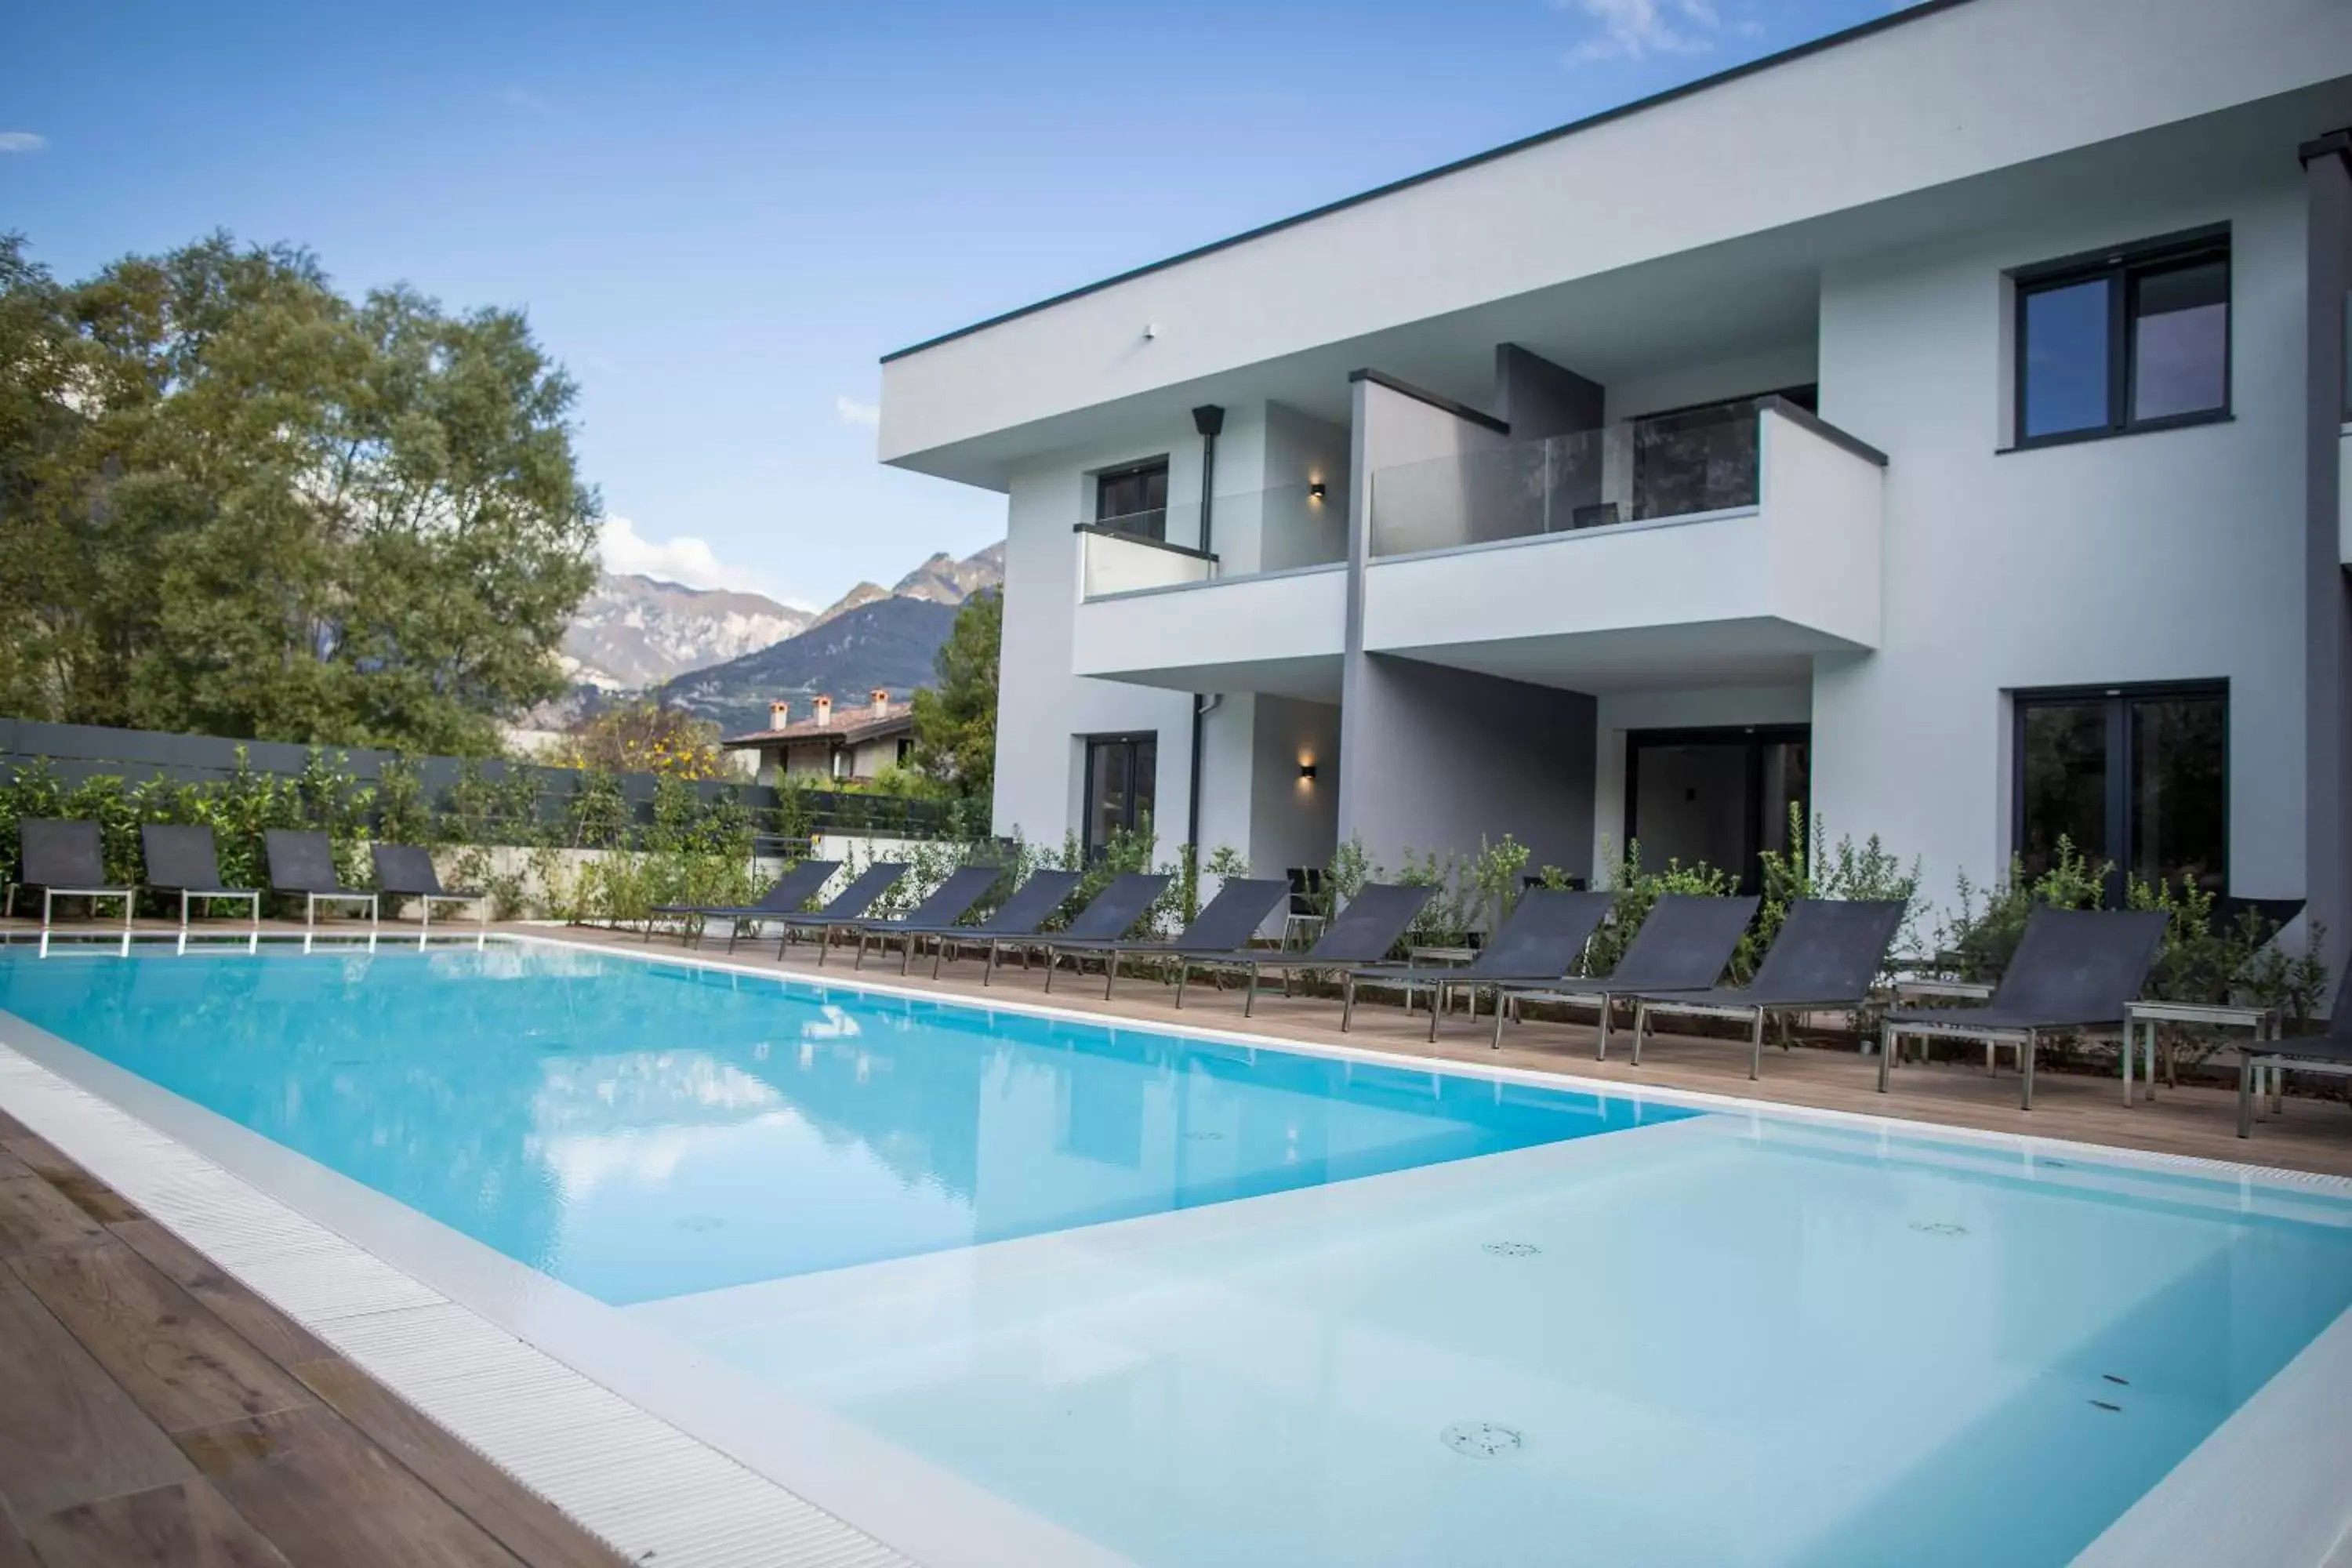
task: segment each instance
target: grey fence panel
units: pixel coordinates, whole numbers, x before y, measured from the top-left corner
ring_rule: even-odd
[[[241,749],[250,771],[292,779],[303,773],[313,749],[305,745],[0,718],[0,778],[41,763],[68,788],[103,775],[135,784],[158,776],[176,784],[208,784],[236,776]],[[871,833],[892,837],[933,837],[948,832],[950,814],[936,803],[830,791],[804,791],[800,795],[812,831]],[[538,818],[547,824],[565,822],[583,775],[575,770],[489,759],[472,760],[436,756],[412,759],[425,800],[442,803],[475,767],[485,783],[504,783],[518,770],[532,779]],[[693,790],[706,807],[732,795],[763,826],[772,826],[782,799],[770,785],[698,780]],[[372,748],[316,748],[363,786],[374,786],[398,753]],[[619,774],[625,822],[638,828],[651,823],[658,779],[650,773]]]

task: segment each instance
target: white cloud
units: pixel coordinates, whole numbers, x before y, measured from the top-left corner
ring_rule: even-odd
[[[541,116],[547,116],[552,113],[551,104],[546,98],[540,94],[522,88],[510,86],[503,89],[499,96],[501,100],[508,105]]]
[[[720,562],[707,541],[695,536],[677,536],[666,541],[652,541],[639,534],[629,518],[607,515],[602,524],[599,543],[603,565],[608,572],[647,575],[697,588],[721,588],[757,591],[752,572]]]
[[[1706,52],[1714,47],[1711,36],[1721,27],[1721,20],[1711,0],[1559,0],[1562,7],[1587,17],[1592,25],[1592,33],[1569,52],[1571,64],[1620,58],[1638,60],[1659,55],[1685,55]]]
[[[23,153],[38,151],[47,145],[46,138],[38,133],[24,131],[0,132],[0,153]]]
[[[837,416],[843,424],[878,430],[880,411],[878,405],[863,402],[845,395],[835,394],[834,400],[834,405]]]

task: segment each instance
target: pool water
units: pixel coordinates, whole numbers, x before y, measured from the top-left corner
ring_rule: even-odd
[[[0,957],[0,1006],[611,1303],[625,1316],[1143,1565],[2060,1564],[2079,1552],[2352,1305],[2352,1204],[2331,1186],[2262,1186],[2069,1154],[1661,1105],[901,999],[538,945],[425,952]]]
[[[551,947],[393,948],[369,952],[64,952],[47,960],[0,950],[0,1007],[609,1303],[619,1305],[1239,1198],[1686,1117],[1681,1110],[919,1002]]]

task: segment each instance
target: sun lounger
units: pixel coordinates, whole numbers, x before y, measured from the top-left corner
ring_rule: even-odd
[[[1505,984],[1550,984],[1572,967],[1608,911],[1612,899],[1608,893],[1537,889],[1525,892],[1514,910],[1467,966],[1413,966],[1382,963],[1350,966],[1343,981],[1342,1030],[1349,1026],[1357,987],[1363,983],[1430,989],[1431,998],[1430,1039],[1435,1040],[1448,987],[1464,985],[1469,989],[1471,1016],[1474,1022],[1478,986],[1495,987],[1498,1012]]]
[[[1011,937],[992,938],[991,944],[1020,952],[1025,968],[1029,953],[1042,950],[1047,953],[1045,988],[1050,992],[1053,975],[1053,953],[1059,943],[1124,940],[1163,895],[1171,879],[1164,874],[1130,873],[1118,876],[1099,892],[1060,931],[1041,934],[1034,938]]]
[[[1878,1089],[1885,1092],[1905,1037],[1958,1037],[2014,1047],[2020,1055],[2021,1108],[2032,1110],[2034,1066],[2040,1035],[2048,1031],[2123,1030],[2129,1005],[2138,994],[2158,956],[2168,916],[2163,911],[2089,910],[2035,909],[1995,993],[1983,1006],[1895,1009],[1886,1016],[1880,1055]]]
[[[265,832],[265,848],[271,892],[305,897],[307,925],[314,925],[320,903],[365,905],[373,928],[379,919],[379,899],[373,890],[342,888],[335,866],[331,844],[326,832],[275,829]]]
[[[1242,969],[1247,973],[1244,1016],[1251,1016],[1262,972],[1271,968],[1283,973],[1286,990],[1292,972],[1343,970],[1384,959],[1437,889],[1428,885],[1367,884],[1326,927],[1313,946],[1304,951],[1244,948],[1223,952],[1180,955],[1175,1003],[1181,1008],[1185,983],[1192,969]]]
[[[1759,1078],[1766,1018],[1770,1015],[1860,1007],[1866,1002],[1879,969],[1902,922],[1906,906],[1903,900],[1799,900],[1792,904],[1770,949],[1749,984],[1684,993],[1646,992],[1638,996],[1632,1060],[1639,1066],[1649,1015],[1658,1013],[1742,1018],[1750,1025],[1750,1079]]]
[[[854,967],[861,968],[868,942],[878,939],[887,946],[892,935],[903,936],[902,974],[910,964],[917,936],[952,928],[978,906],[1003,874],[1002,868],[994,866],[969,866],[954,871],[902,919],[873,919],[841,922],[838,928],[856,931],[859,948]]]
[[[2242,1047],[2240,1080],[2238,1135],[2243,1139],[2252,1135],[2259,1073],[2267,1069],[2273,1074],[2271,1110],[2274,1114],[2283,1109],[2275,1075],[2285,1070],[2352,1077],[2352,1007],[2340,1001],[2326,1034],[2284,1037],[2250,1042]]]
[[[783,926],[777,955],[782,961],[796,931],[814,931],[818,935],[818,963],[821,967],[828,955],[835,929],[866,920],[875,902],[907,874],[908,865],[900,862],[877,862],[870,865],[818,911],[762,918],[775,919]]]
[[[219,869],[214,831],[209,826],[147,824],[141,827],[147,888],[164,896],[177,894],[180,903],[180,925],[184,934],[189,928],[192,903],[243,900],[248,905],[253,927],[258,928],[261,896],[259,889],[225,887]]]
[[[1500,1048],[1507,998],[1515,1004],[1528,1000],[1596,1005],[1598,1012],[1597,1059],[1606,1059],[1614,1005],[1622,997],[1712,989],[1720,980],[1759,903],[1758,898],[1665,894],[1657,899],[1609,975],[1570,978],[1534,987],[1501,986],[1491,1044]]]
[[[483,926],[487,926],[490,912],[488,894],[444,889],[428,851],[424,847],[375,842],[371,847],[378,890],[383,895],[419,900],[422,929],[429,930],[432,905],[436,902],[475,905]]]
[[[927,934],[932,939],[934,953],[933,977],[937,978],[946,959],[965,948],[985,946],[987,957],[982,984],[990,984],[1002,944],[1010,939],[1039,937],[1045,922],[1062,906],[1084,878],[1076,871],[1042,870],[1035,872],[986,919],[970,927],[951,925],[930,932],[908,931],[909,945]]]
[[[1166,942],[1118,935],[1087,939],[1071,931],[1053,934],[1045,944],[1047,967],[1045,989],[1051,991],[1055,962],[1067,955],[1081,971],[1087,957],[1099,954],[1106,963],[1105,999],[1110,998],[1118,965],[1125,957],[1162,957],[1223,952],[1243,948],[1290,896],[1290,883],[1277,879],[1225,879],[1217,893],[1181,934]]]
[[[744,922],[763,918],[776,918],[799,911],[833,875],[841,863],[830,860],[804,859],[786,868],[777,881],[753,904],[747,906],[704,906],[672,904],[655,906],[647,914],[645,940],[651,942],[655,918],[667,915],[681,919],[681,944],[698,944],[708,920],[723,918],[730,922],[729,947],[730,953]]]
[[[38,888],[42,894],[42,929],[51,927],[54,899],[60,896],[90,899],[93,919],[98,900],[120,900],[126,931],[132,921],[135,889],[109,883],[104,871],[102,835],[99,823],[80,820],[27,818],[19,822],[19,865],[17,880],[10,884],[0,902],[0,914],[13,916],[15,896],[20,889]]]

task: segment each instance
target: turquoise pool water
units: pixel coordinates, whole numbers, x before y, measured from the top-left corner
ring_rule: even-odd
[[[385,947],[374,951],[211,952],[0,950],[0,1007],[586,1292],[618,1305],[1244,1197],[1679,1118],[1675,1110],[987,1012],[548,947]]]
[[[1655,1105],[811,987],[557,948],[244,955],[0,952],[0,1006],[615,1305],[623,1316],[1149,1568],[1636,1565],[2059,1565],[2084,1549],[2352,1306],[2352,1204],[2335,1187],[2270,1186],[1996,1144]]]

